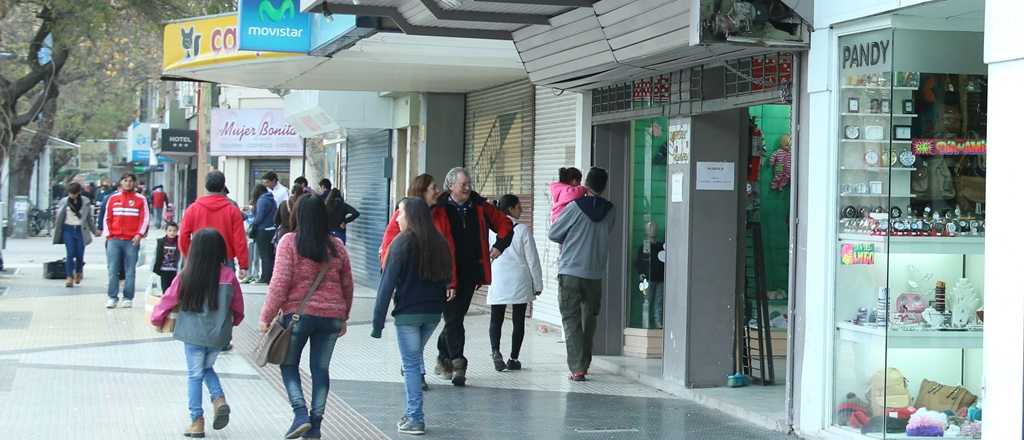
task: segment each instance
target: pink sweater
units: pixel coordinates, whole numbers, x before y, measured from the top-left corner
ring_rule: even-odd
[[[277,245],[274,268],[267,296],[260,315],[260,323],[271,323],[279,310],[286,313],[296,313],[304,296],[319,272],[321,264],[298,255],[296,244],[296,233],[288,233],[283,236]],[[347,320],[353,299],[353,282],[349,258],[346,249],[339,239],[330,236],[330,241],[337,251],[339,256],[329,258],[327,271],[320,285],[307,302],[304,314],[320,317]]]
[[[562,210],[570,203],[584,196],[587,191],[585,187],[581,185],[575,186],[556,181],[549,184],[549,190],[552,198],[551,219],[552,224],[557,220]]]
[[[244,306],[241,288],[233,269],[227,266],[222,266],[220,273],[219,284],[222,286],[230,284],[233,288],[230,307],[233,317],[233,325],[238,326],[242,321],[244,317]],[[175,277],[160,301],[155,307],[150,317],[151,324],[158,327],[162,327],[166,318],[170,313],[179,303],[179,296],[180,274]]]

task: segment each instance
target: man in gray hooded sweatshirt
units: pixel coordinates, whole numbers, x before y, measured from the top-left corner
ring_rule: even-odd
[[[566,341],[567,361],[570,371],[569,379],[573,381],[584,381],[591,362],[593,341],[602,293],[602,280],[606,272],[609,236],[614,223],[614,204],[600,196],[607,186],[608,174],[606,170],[595,167],[590,169],[585,179],[586,195],[566,206],[558,219],[550,228],[549,239],[562,245],[562,252],[559,262],[559,305],[563,323],[563,329]]]

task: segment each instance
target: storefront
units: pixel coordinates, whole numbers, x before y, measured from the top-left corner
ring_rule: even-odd
[[[984,392],[984,331],[987,140],[988,124],[988,69],[983,60],[983,5],[979,2],[936,2],[833,25],[832,30],[815,32],[830,43],[829,56],[812,58],[810,72],[830,72],[811,86],[810,142],[829,149],[810,153],[809,161],[820,164],[809,175],[809,224],[818,225],[808,234],[807,335],[801,388],[824,391],[824,400],[803,399],[806,409],[818,405],[828,411],[803,411],[802,431],[822,430],[843,438],[906,438],[910,436],[944,436],[948,438],[981,438],[981,398]],[[810,294],[822,286],[823,297]]]

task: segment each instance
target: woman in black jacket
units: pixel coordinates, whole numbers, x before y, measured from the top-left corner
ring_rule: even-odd
[[[335,188],[329,191],[325,201],[328,217],[329,233],[341,239],[343,243],[347,243],[347,224],[352,222],[357,219],[360,215],[359,211],[344,201],[339,189]]]

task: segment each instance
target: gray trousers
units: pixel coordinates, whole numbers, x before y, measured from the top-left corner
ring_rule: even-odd
[[[574,373],[586,373],[591,365],[593,343],[601,301],[601,280],[586,279],[573,276],[560,274],[558,278],[559,286],[559,305],[561,313],[567,353],[567,361],[570,371]]]

